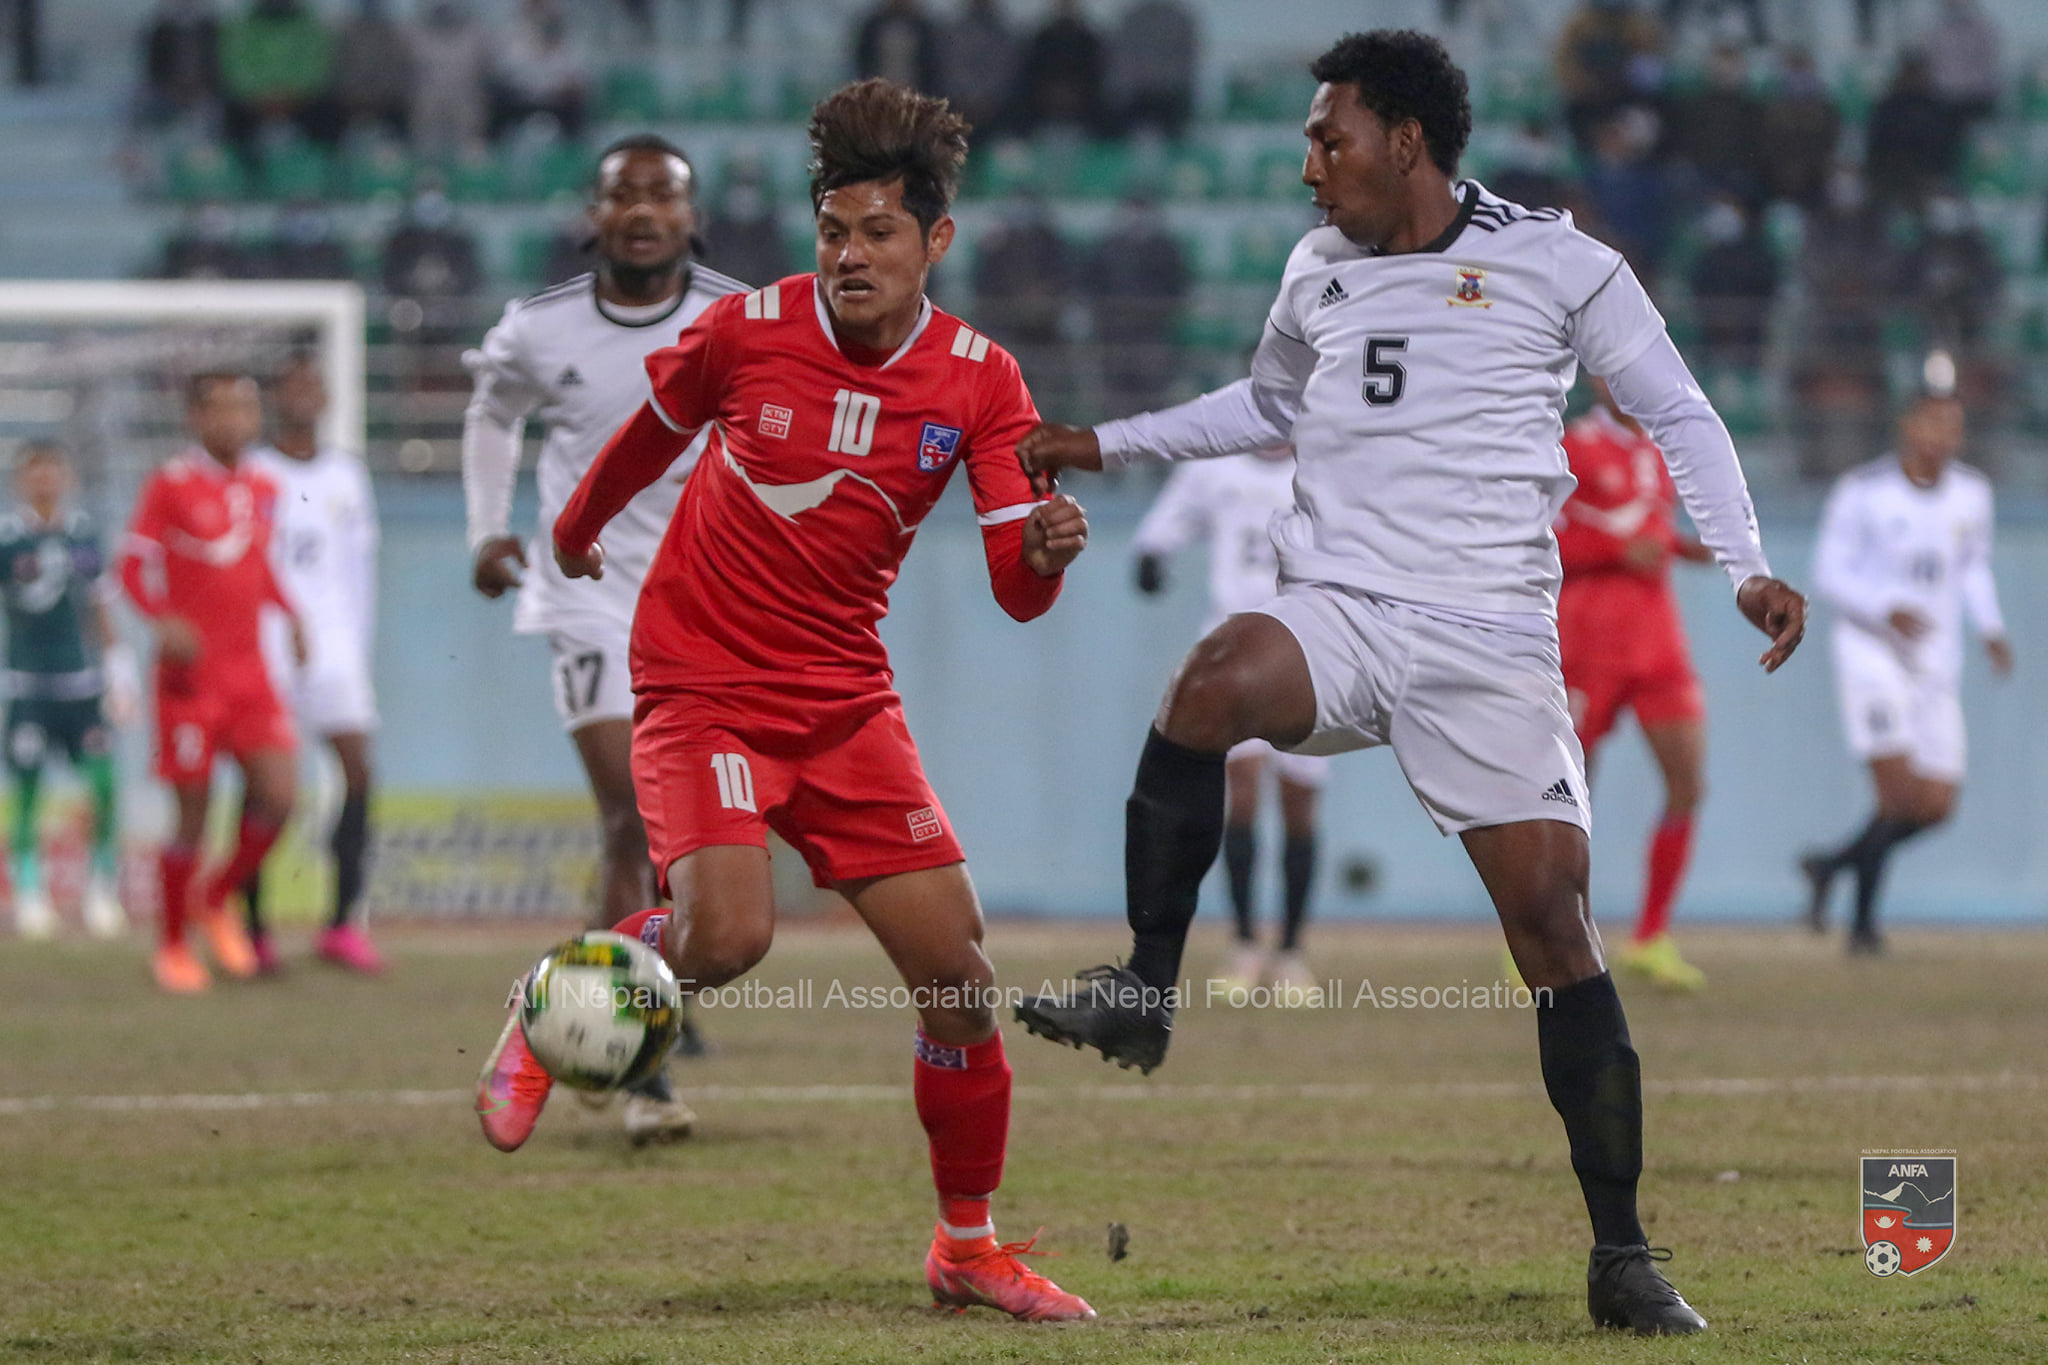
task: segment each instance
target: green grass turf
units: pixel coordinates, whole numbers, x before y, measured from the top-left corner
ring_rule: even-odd
[[[700,1135],[675,1148],[631,1149],[616,1122],[559,1094],[530,1145],[510,1158],[486,1148],[461,1097],[235,1109],[106,1109],[88,1097],[466,1090],[494,1035],[504,988],[552,935],[535,927],[386,933],[397,969],[374,983],[299,964],[283,981],[222,987],[203,999],[165,1000],[146,986],[141,948],[0,943],[0,1101],[49,1098],[44,1108],[0,1103],[0,1361],[1243,1361],[1988,1361],[2048,1359],[2047,935],[1899,933],[1888,961],[1850,963],[1830,944],[1776,930],[1698,932],[1686,940],[1712,985],[1690,999],[1624,986],[1650,1089],[1644,1205],[1653,1240],[1677,1249],[1672,1278],[1714,1324],[1706,1337],[1654,1343],[1592,1330],[1582,1308],[1586,1225],[1557,1122],[1538,1084],[1533,1020],[1521,1013],[1353,1008],[1356,988],[1493,981],[1498,939],[1479,930],[1329,929],[1316,938],[1318,967],[1343,982],[1345,1008],[1311,1012],[1187,1010],[1168,1066],[1148,1080],[1008,1030],[1019,1089],[999,1227],[1063,1254],[1041,1265],[1100,1309],[1101,1323],[1048,1328],[931,1310],[918,1272],[932,1217],[923,1139],[908,1098],[910,1019],[893,1010],[707,1011],[715,1055],[680,1072],[699,1093]],[[1957,1148],[1961,1196],[1956,1249],[1917,1277],[1872,1278],[1859,1254],[1857,1157],[1863,1148]],[[989,941],[1005,982],[1029,987],[1114,952],[1120,937],[1105,926],[995,925]],[[886,983],[883,959],[857,928],[794,926],[762,967],[762,982]],[[1129,1258],[1108,1260],[1105,1227],[1129,1226]],[[1189,955],[1196,971],[1220,962],[1221,940],[1208,936]]]

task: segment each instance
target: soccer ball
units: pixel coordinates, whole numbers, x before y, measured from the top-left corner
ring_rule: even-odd
[[[1899,1248],[1892,1241],[1879,1241],[1868,1245],[1866,1252],[1866,1266],[1873,1275],[1890,1276],[1900,1268],[1902,1258]]]
[[[557,945],[541,958],[521,981],[519,999],[520,1021],[529,1050],[557,1082],[582,1090],[605,1091],[631,1086],[655,1073],[682,1029],[681,994],[676,979],[658,952],[639,941],[613,932],[591,931]]]

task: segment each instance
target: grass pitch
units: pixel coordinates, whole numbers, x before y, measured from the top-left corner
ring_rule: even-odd
[[[1712,981],[1698,998],[1624,987],[1649,1089],[1645,1208],[1653,1242],[1676,1248],[1672,1278],[1713,1324],[1705,1337],[1649,1342],[1592,1329],[1582,1307],[1586,1226],[1559,1124],[1541,1094],[1532,1018],[1517,1010],[1380,1009],[1358,991],[1491,984],[1498,969],[1497,935],[1473,930],[1325,929],[1315,936],[1316,965],[1341,983],[1335,1006],[1315,1011],[1188,1009],[1167,1066],[1147,1080],[1007,1029],[1019,1087],[999,1231],[1062,1253],[1045,1270],[1097,1306],[1099,1324],[1045,1328],[931,1309],[919,1270],[932,1219],[923,1139],[908,1097],[910,1018],[898,1011],[827,1004],[828,984],[886,985],[887,965],[859,928],[790,927],[757,977],[767,987],[813,982],[811,1008],[705,1011],[716,1055],[678,1071],[703,1117],[698,1136],[674,1148],[631,1149],[616,1122],[559,1093],[528,1148],[507,1158],[481,1142],[466,1100],[511,980],[550,940],[545,930],[386,933],[396,970],[377,983],[298,965],[287,978],[171,1001],[148,988],[140,947],[0,945],[0,1361],[568,1362],[831,1361],[2037,1361],[2048,1357],[2047,935],[1898,933],[1889,960],[1848,963],[1835,945],[1776,930],[1695,932],[1686,944]],[[1870,1276],[1858,1240],[1857,1158],[1866,1149],[1956,1149],[1961,1192],[1957,1244],[1914,1278]],[[1104,926],[995,925],[989,937],[1004,983],[1029,989],[1118,950],[1122,934]],[[1221,961],[1213,936],[1189,953],[1196,974]],[[1107,1257],[1109,1223],[1128,1226],[1129,1257]]]

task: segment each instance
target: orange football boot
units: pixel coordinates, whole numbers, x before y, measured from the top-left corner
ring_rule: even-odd
[[[1093,1320],[1097,1315],[1090,1305],[1024,1265],[1018,1258],[1030,1253],[1037,1236],[1023,1243],[998,1244],[993,1235],[972,1241],[956,1241],[938,1227],[926,1261],[927,1280],[936,1304],[961,1311],[976,1305],[998,1308],[1023,1322]]]
[[[528,1049],[516,1010],[510,1017],[480,1076],[475,1108],[485,1137],[499,1151],[513,1152],[531,1135],[554,1082]]]
[[[156,983],[164,992],[175,994],[194,994],[207,990],[211,983],[210,973],[183,942],[160,945],[153,958],[153,972]]]

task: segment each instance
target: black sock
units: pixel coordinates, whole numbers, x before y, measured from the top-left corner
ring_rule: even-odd
[[[1249,944],[1255,940],[1255,916],[1253,900],[1253,883],[1256,861],[1256,834],[1253,825],[1226,825],[1223,838],[1223,851],[1228,875],[1229,889],[1237,939],[1240,943]]]
[[[1880,816],[1873,819],[1865,831],[1851,847],[1845,865],[1854,869],[1856,880],[1855,905],[1853,930],[1859,934],[1874,933],[1877,900],[1888,858],[1894,848],[1922,830],[1925,826],[1909,821],[1887,819]]]
[[[1299,933],[1306,921],[1310,891],[1316,863],[1317,837],[1311,834],[1287,837],[1283,851],[1283,869],[1285,892],[1285,906],[1280,947],[1285,953],[1297,950]]]
[[[662,1102],[668,1102],[674,1100],[674,1091],[665,1065],[646,1079],[628,1088],[627,1093]]]
[[[346,924],[361,896],[365,885],[365,864],[369,840],[368,793],[352,793],[347,794],[332,834],[330,846],[335,860],[335,898],[330,927],[339,928]]]
[[[1639,1058],[1631,1045],[1622,1006],[1609,974],[1603,974],[1554,991],[1547,1005],[1539,1000],[1537,1014],[1541,1067],[1548,1096],[1565,1124],[1573,1168],[1581,1185],[1597,1245],[1632,1245],[1647,1241],[1637,1215],[1636,1190],[1642,1163],[1642,1108]]]
[[[1200,883],[1215,859],[1223,835],[1225,795],[1225,756],[1196,752],[1165,739],[1155,728],[1148,733],[1132,794],[1126,804],[1126,861],[1127,917],[1135,937],[1129,967],[1143,982],[1160,990],[1170,989],[1177,979],[1182,949],[1195,914]]]
[[[261,869],[250,875],[240,889],[245,901],[245,915],[248,935],[253,939],[262,937],[267,931],[263,922],[261,907]]]

